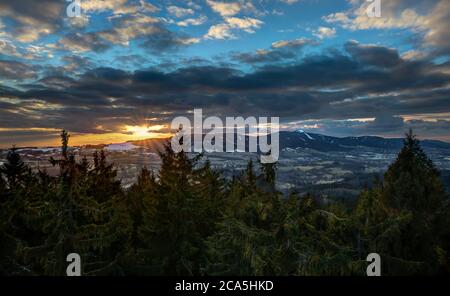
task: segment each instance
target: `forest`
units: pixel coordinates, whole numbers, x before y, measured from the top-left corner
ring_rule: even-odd
[[[117,276],[156,275],[186,276],[231,275],[366,276],[367,254],[378,253],[381,257],[382,275],[441,275],[450,273],[450,203],[438,171],[422,149],[416,137],[410,132],[405,136],[403,148],[383,176],[370,187],[362,188],[357,203],[349,205],[338,201],[325,203],[321,198],[310,194],[300,195],[294,191],[287,196],[276,190],[277,165],[248,162],[246,170],[230,179],[225,178],[206,161],[200,163],[201,155],[191,157],[184,153],[175,153],[168,144],[160,151],[161,167],[157,173],[143,168],[134,185],[126,189],[122,187],[114,165],[109,162],[104,151],[95,152],[92,164],[86,158],[77,159],[69,147],[69,133],[61,131],[61,157],[48,159],[52,165],[59,168],[58,176],[51,176],[44,171],[33,170],[22,161],[20,155],[15,148],[10,149],[5,164],[0,167],[0,275],[34,275],[65,276],[67,267],[66,256],[71,253],[81,254],[83,276],[109,275]]]

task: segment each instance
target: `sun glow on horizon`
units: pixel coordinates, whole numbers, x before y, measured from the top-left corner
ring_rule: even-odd
[[[167,129],[167,125],[160,124],[162,125],[124,125],[120,127],[118,131],[110,130],[104,130],[102,126],[98,126],[99,133],[80,133],[68,131],[70,135],[69,146],[76,146],[108,144],[120,143],[132,141],[136,141],[150,139],[164,139],[172,137],[173,134]],[[41,133],[39,140],[35,134],[25,135],[21,139],[13,140],[9,143],[0,143],[0,148],[9,148],[13,146],[30,147],[56,147],[60,145],[60,140],[59,136],[62,128],[0,128],[0,132],[5,132],[18,131],[25,132],[30,131],[38,133]]]
[[[136,137],[136,140],[140,140],[150,138],[164,138],[168,136],[171,134],[159,132],[163,130],[168,127],[165,125],[154,125],[150,126],[142,125],[135,125],[131,126],[129,125],[125,125],[124,127],[124,131],[128,134],[133,136]]]

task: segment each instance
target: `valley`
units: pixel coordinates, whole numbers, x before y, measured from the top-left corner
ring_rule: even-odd
[[[281,149],[278,164],[277,189],[286,194],[291,192],[308,193],[313,193],[324,198],[331,197],[341,199],[354,199],[359,193],[361,188],[371,185],[376,178],[381,178],[388,167],[395,159],[401,146],[401,139],[387,139],[374,137],[354,138],[337,138],[297,131],[282,134],[280,138]],[[92,162],[92,154],[99,149],[104,149],[110,162],[114,163],[118,171],[118,177],[121,181],[123,186],[127,188],[135,182],[140,170],[145,167],[157,172],[161,163],[157,152],[163,148],[163,140],[148,140],[144,141],[95,146],[73,147],[72,150],[78,159],[85,157]],[[226,178],[230,178],[234,175],[239,175],[245,168],[250,158],[257,162],[258,155],[254,153],[237,152],[233,153],[217,152],[215,153],[206,153],[198,165],[208,159],[214,168],[222,171]],[[423,141],[423,148],[440,171],[445,185],[450,192],[450,144],[436,141]],[[26,163],[36,170],[44,170],[55,176],[58,172],[49,162],[50,157],[58,158],[60,154],[59,148],[20,148],[18,151]],[[6,157],[7,150],[0,150],[0,165]]]

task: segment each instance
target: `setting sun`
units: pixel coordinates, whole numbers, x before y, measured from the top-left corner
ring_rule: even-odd
[[[130,134],[137,140],[149,138],[165,138],[169,136],[171,135],[169,133],[159,132],[167,127],[164,125],[142,126],[137,125],[133,126],[126,125],[124,128],[125,132]]]

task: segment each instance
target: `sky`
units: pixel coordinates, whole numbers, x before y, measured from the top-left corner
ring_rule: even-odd
[[[336,136],[378,135],[388,137],[400,137],[411,127],[420,138],[450,140],[450,0],[381,0],[381,17],[370,17],[366,11],[371,2],[360,0],[169,0],[165,1],[133,0],[80,0],[81,8],[79,17],[70,17],[66,9],[73,3],[63,0],[0,0],[0,147],[57,145],[60,129],[66,129],[72,134],[71,145],[109,143],[148,138],[163,138],[171,135],[170,122],[175,116],[188,115],[196,108],[202,108],[204,116],[278,116],[283,130],[302,130]]]

